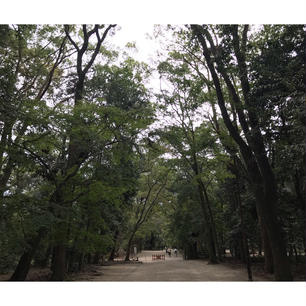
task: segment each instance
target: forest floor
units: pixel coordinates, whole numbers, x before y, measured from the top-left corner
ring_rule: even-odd
[[[165,257],[165,260],[158,260],[152,261],[152,254],[166,254],[162,251],[144,251],[138,255],[139,262],[133,261],[127,264],[118,261],[106,266],[91,266],[84,272],[71,277],[70,280],[77,281],[248,281],[246,268],[239,265],[222,263],[217,265],[209,264],[204,260],[184,260],[179,253],[177,257],[174,255]],[[274,278],[257,273],[252,277],[256,281],[270,281]]]
[[[207,260],[183,260],[181,254],[169,256],[165,256],[165,260],[156,260],[152,261],[152,254],[165,254],[165,251],[142,251],[138,256],[138,261],[134,261],[124,262],[122,257],[113,262],[106,262],[105,265],[88,265],[83,272],[68,275],[67,280],[70,281],[248,281],[246,266],[229,258],[220,264],[212,265],[207,263]],[[51,274],[50,269],[45,269],[33,267],[30,271],[27,278],[28,281],[47,281]],[[252,263],[253,281],[274,281],[273,276],[265,274],[263,270],[263,262]],[[295,281],[306,281],[305,270],[305,262],[302,264],[292,266]],[[11,273],[0,275],[0,281],[7,281],[10,277]]]

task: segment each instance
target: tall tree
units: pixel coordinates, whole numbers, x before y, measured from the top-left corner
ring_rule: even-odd
[[[252,185],[256,198],[257,209],[259,214],[264,231],[268,235],[264,235],[265,250],[268,250],[268,245],[270,245],[272,253],[275,276],[275,280],[292,280],[289,261],[286,252],[286,246],[280,224],[277,216],[276,209],[278,198],[277,188],[273,171],[269,162],[262,135],[260,129],[258,115],[255,110],[256,99],[250,95],[251,86],[248,79],[247,56],[248,25],[244,26],[239,33],[239,26],[232,26],[224,27],[224,47],[231,48],[233,56],[237,62],[236,67],[242,91],[242,97],[237,91],[231,79],[222,55],[223,50],[221,46],[217,47],[208,28],[204,26],[192,25],[191,28],[200,44],[215,86],[219,106],[226,126],[230,134],[238,145],[248,170],[248,173],[252,181]],[[222,77],[232,98],[235,103],[240,123],[247,141],[245,141],[240,135],[237,129],[233,124],[226,109],[224,96],[220,80]]]
[[[202,127],[197,127],[200,114],[203,114],[201,107],[203,97],[201,88],[202,82],[195,79],[188,78],[184,75],[190,72],[185,62],[180,66],[172,66],[169,61],[160,64],[159,69],[160,73],[165,76],[171,83],[173,90],[171,94],[165,91],[159,96],[161,100],[161,113],[168,118],[173,117],[169,121],[174,123],[168,123],[165,131],[159,131],[158,133],[170,146],[173,153],[181,158],[189,168],[191,177],[195,182],[197,186],[199,199],[203,215],[206,232],[206,243],[208,250],[210,263],[217,263],[217,258],[221,259],[214,217],[212,210],[212,205],[208,191],[209,182],[203,178],[207,175],[209,164],[208,159],[214,152],[214,144],[215,140],[211,135],[210,130],[205,128],[206,122],[203,122]]]
[[[1,64],[1,121],[4,126],[1,130],[0,153],[0,203],[1,217],[6,216],[7,206],[2,204],[11,193],[13,176],[22,174],[21,169],[30,169],[33,164],[29,161],[31,154],[39,164],[45,162],[27,148],[27,144],[34,146],[47,134],[47,129],[49,110],[46,102],[54,93],[51,84],[57,84],[62,74],[61,67],[72,52],[66,47],[66,40],[58,26],[11,25],[1,27],[2,31],[5,27],[6,38],[1,46],[2,59]],[[27,266],[30,262],[31,246],[28,244],[22,260]],[[25,270],[21,269],[19,274],[24,278]],[[1,224],[5,224],[5,220],[1,220]],[[40,135],[33,136],[37,131]]]
[[[129,261],[131,247],[136,233],[144,223],[148,221],[148,220],[154,212],[156,206],[161,205],[164,191],[166,187],[169,174],[169,169],[162,165],[162,160],[160,160],[155,156],[157,152],[148,152],[143,163],[142,173],[139,179],[139,189],[134,199],[133,208],[131,212],[131,228],[129,234],[126,250],[125,261]]]

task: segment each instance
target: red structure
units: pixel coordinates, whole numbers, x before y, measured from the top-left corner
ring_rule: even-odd
[[[153,254],[152,257],[152,261],[155,260],[165,260],[165,255],[163,254]]]

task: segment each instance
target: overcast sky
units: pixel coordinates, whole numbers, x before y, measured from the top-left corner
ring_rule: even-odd
[[[120,30],[117,30],[115,35],[110,39],[111,43],[123,49],[128,42],[135,42],[138,52],[134,53],[133,56],[136,59],[140,61],[148,62],[149,58],[154,56],[155,51],[157,46],[154,40],[148,40],[147,33],[152,36],[153,34],[154,24],[148,24],[140,25],[131,23],[133,24],[119,24]]]
[[[212,1],[198,0],[114,0],[110,1],[100,0],[54,0],[50,1],[30,0],[12,0],[1,2],[1,24],[16,23],[55,23],[59,24],[66,23],[123,23],[136,24],[142,28],[144,24],[163,24],[168,23],[172,24],[189,23],[249,23],[253,24],[264,23],[305,23],[306,1],[304,0],[231,0],[216,0]]]

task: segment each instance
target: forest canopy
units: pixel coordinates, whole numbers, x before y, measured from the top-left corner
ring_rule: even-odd
[[[118,30],[118,25],[0,25],[0,274],[10,273],[10,280],[25,281],[32,266],[50,270],[48,280],[64,281],[69,274],[82,271],[87,264],[101,264],[123,256],[126,262],[135,256],[133,249],[162,249],[169,246],[179,249],[186,260],[204,258],[215,265],[230,257],[246,264],[249,280],[253,279],[251,265],[257,261],[263,263],[265,273],[272,274],[275,280],[294,280],[297,264],[305,263],[305,138],[306,126],[305,25],[204,25],[156,26],[156,38],[164,42],[152,63],[137,61],[129,51],[135,47],[132,41],[123,51],[113,47],[111,43]],[[157,76],[160,87],[151,86],[152,78]]]

